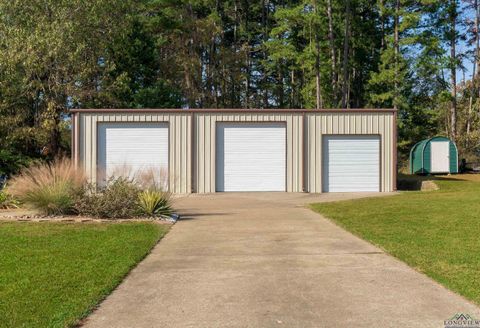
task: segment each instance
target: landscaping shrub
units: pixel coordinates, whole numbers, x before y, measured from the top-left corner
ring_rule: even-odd
[[[4,190],[0,190],[0,209],[9,209],[18,208],[20,203],[9,194]]]
[[[9,176],[17,172],[23,167],[27,166],[31,161],[31,159],[25,155],[17,154],[17,152],[7,149],[2,148],[0,151],[0,175],[5,175]]]
[[[170,194],[163,191],[167,184],[168,180],[165,173],[148,170],[135,174],[133,178],[124,177],[112,178],[102,187],[87,183],[84,175],[80,170],[76,170],[70,160],[63,158],[50,163],[37,163],[25,169],[17,176],[12,179],[8,189],[9,195],[4,191],[0,191],[0,208],[10,208],[17,207],[19,201],[27,206],[49,215],[79,214],[85,216],[110,219],[119,218],[129,218],[137,216],[153,216],[170,215],[172,211]]]
[[[156,190],[147,190],[139,193],[138,198],[138,204],[140,215],[153,216],[170,215],[172,212],[172,210],[170,198],[170,194],[168,193]]]
[[[93,185],[87,185],[82,194],[76,201],[75,208],[80,215],[111,219],[116,218],[129,218],[135,216],[138,211],[138,207],[137,203],[138,197],[140,191],[136,184],[131,180],[122,177],[110,179],[104,187],[97,188]]]
[[[83,172],[75,168],[73,163],[68,158],[61,158],[49,163],[38,163],[22,170],[19,175],[12,178],[8,191],[13,196],[26,205],[44,214],[53,215],[69,214],[74,212],[74,205],[77,198],[82,191],[85,182],[85,178]]]

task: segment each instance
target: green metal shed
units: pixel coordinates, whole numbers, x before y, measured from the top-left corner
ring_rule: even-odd
[[[414,145],[410,152],[410,174],[426,174],[449,173],[458,173],[458,151],[454,142],[447,137],[439,136],[423,140]]]

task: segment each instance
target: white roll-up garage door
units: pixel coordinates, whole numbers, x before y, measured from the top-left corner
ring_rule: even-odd
[[[366,136],[357,135],[339,136],[333,136],[323,135],[323,173],[322,175],[324,192],[341,192],[380,191],[380,136]]]
[[[286,191],[286,125],[282,123],[217,123],[216,134],[216,191]]]
[[[168,123],[99,123],[98,130],[98,158],[99,182],[103,182],[107,179],[113,176],[126,176],[133,177],[140,172],[145,172],[150,171],[155,173],[155,178],[162,179],[164,184],[168,178]]]

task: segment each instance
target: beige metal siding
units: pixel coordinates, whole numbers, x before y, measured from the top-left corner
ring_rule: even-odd
[[[287,135],[286,146],[287,152],[286,165],[287,169],[286,176],[286,191],[293,192],[302,192],[302,161],[303,151],[302,147],[303,133],[302,114],[296,113],[239,113],[195,113],[195,158],[194,191],[200,193],[206,193],[215,192],[215,155],[216,157],[215,142],[216,122],[285,122],[287,127]]]
[[[306,122],[306,191],[314,193],[318,193],[322,192],[322,135],[355,135],[376,134],[381,136],[381,174],[380,178],[381,186],[381,191],[388,192],[394,190],[395,183],[394,179],[395,161],[394,149],[395,131],[395,121],[393,112],[363,112],[357,113],[347,112],[343,113],[339,112],[331,113],[307,113],[305,118]]]
[[[79,153],[78,161],[85,171],[91,182],[97,182],[97,124],[101,122],[167,122],[169,125],[169,191],[176,193],[187,193],[191,192],[191,149],[191,113],[84,113],[80,113],[76,128],[78,129],[79,137],[79,143],[77,147]]]
[[[381,191],[393,191],[395,186],[395,112],[386,110],[357,111],[353,110],[337,111],[276,111],[268,110],[248,111],[218,110],[206,111],[154,110],[142,112],[110,111],[105,110],[96,112],[92,111],[79,111],[74,114],[74,161],[83,167],[92,182],[96,182],[97,168],[97,123],[102,122],[167,122],[169,126],[169,187],[173,193],[188,193],[192,191],[200,193],[215,192],[215,144],[216,122],[285,122],[287,128],[286,191],[297,192],[305,191],[318,193],[322,191],[322,134],[377,134],[381,136]]]

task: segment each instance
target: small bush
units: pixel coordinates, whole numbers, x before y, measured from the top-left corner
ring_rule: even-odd
[[[12,180],[8,192],[27,206],[39,211],[44,214],[53,215],[69,214],[74,212],[74,208],[75,200],[81,192],[85,182],[85,178],[82,172],[76,169],[71,161],[65,158],[61,158],[49,163],[37,163],[23,170],[16,176]]]
[[[15,152],[11,150],[7,149],[0,149],[0,175],[7,175],[9,176],[19,171],[23,167],[27,166],[31,162],[30,158],[23,155],[19,155]]]
[[[19,207],[19,203],[18,200],[15,199],[9,194],[4,190],[0,190],[0,209],[12,209],[17,208]]]
[[[170,215],[172,212],[172,210],[170,198],[170,194],[161,191],[155,190],[145,190],[147,191],[140,192],[138,196],[138,204],[140,215],[153,216]]]
[[[87,185],[81,196],[77,200],[75,206],[76,211],[81,215],[102,218],[129,218],[134,216],[137,214],[138,208],[137,201],[140,190],[132,181],[126,178],[118,178],[109,180],[106,186],[101,188],[97,189],[92,185]]]

